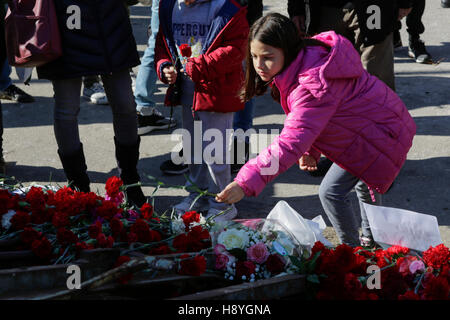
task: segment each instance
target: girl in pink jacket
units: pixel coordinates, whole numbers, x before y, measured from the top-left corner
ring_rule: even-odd
[[[359,245],[358,228],[348,197],[354,187],[360,203],[362,223],[362,237],[371,239],[370,229],[362,203],[381,204],[381,194],[387,191],[402,167],[411,146],[416,126],[405,105],[396,94],[380,80],[363,69],[359,55],[350,42],[332,31],[319,34],[310,39],[300,39],[293,23],[286,17],[277,13],[271,13],[259,19],[250,30],[247,53],[247,73],[242,95],[245,102],[256,95],[263,95],[268,85],[272,87],[272,97],[279,102],[287,115],[282,132],[271,145],[250,161],[240,170],[236,178],[216,197],[217,201],[228,203],[238,202],[245,196],[257,196],[268,183],[298,161],[301,169],[311,171],[315,169],[321,153],[334,162],[320,185],[319,196],[323,207],[341,242],[353,246]]]

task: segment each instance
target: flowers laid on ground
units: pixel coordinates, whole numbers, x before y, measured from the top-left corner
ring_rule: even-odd
[[[292,258],[300,259],[303,253],[293,237],[288,234],[288,231],[283,229],[273,221],[261,219],[253,220],[238,220],[226,224],[212,233],[214,238],[215,268],[223,272],[226,279],[232,280],[253,282],[260,279],[265,279],[282,274],[290,274],[298,272],[298,268],[291,262]]]
[[[7,250],[31,250],[40,260],[42,264],[70,263],[78,257],[81,251],[99,248],[119,248],[121,255],[115,266],[118,266],[130,260],[129,253],[134,250],[149,255],[180,254],[180,273],[198,275],[205,272],[204,257],[182,256],[183,252],[204,254],[211,245],[210,234],[204,225],[205,219],[197,212],[188,212],[180,217],[174,218],[164,215],[159,216],[155,213],[151,204],[145,203],[141,208],[129,207],[123,192],[126,188],[120,178],[112,177],[105,183],[106,195],[102,197],[92,192],[87,193],[75,191],[67,187],[56,189],[34,186],[17,190],[0,189],[0,240],[17,239],[19,244]],[[182,221],[182,228],[174,230],[178,221]]]
[[[235,220],[228,222],[215,222],[213,217],[206,218],[196,211],[189,211],[180,216],[163,214],[158,216],[151,204],[146,203],[140,208],[130,207],[123,192],[127,188],[119,178],[113,176],[105,183],[106,195],[102,197],[92,192],[78,192],[66,187],[60,189],[36,186],[20,189],[0,189],[0,242],[15,239],[17,244],[7,250],[31,250],[43,264],[63,264],[73,262],[82,251],[100,248],[118,248],[121,254],[112,268],[118,267],[132,259],[130,252],[136,251],[151,256],[171,254],[176,257],[178,274],[198,276],[208,271],[214,271],[235,282],[250,282],[287,274],[302,274],[306,276],[307,292],[312,299],[385,300],[444,300],[450,298],[450,250],[442,244],[428,249],[420,254],[401,246],[393,246],[385,250],[380,249],[354,248],[344,245],[328,248],[318,241],[310,252],[301,246],[290,232],[276,221],[268,219]],[[132,275],[125,275],[118,280],[122,283],[127,283]],[[213,257],[213,270],[208,270],[208,257]]]
[[[326,248],[322,243],[318,242],[312,247],[311,255],[300,268],[300,272],[308,274],[308,287],[312,298],[331,300],[431,300],[448,300],[450,296],[450,250],[442,244],[435,247],[431,247],[420,255],[404,247],[393,246],[385,250],[379,249],[368,250],[361,247],[353,248],[346,245],[340,245],[334,249]],[[379,274],[367,273],[369,267]],[[378,287],[371,286],[377,282],[377,276],[379,283]]]

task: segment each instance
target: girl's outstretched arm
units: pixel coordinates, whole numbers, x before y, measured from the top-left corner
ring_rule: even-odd
[[[216,201],[231,204],[235,203],[243,199],[245,195],[243,189],[235,182],[231,182],[225,189],[216,196]]]

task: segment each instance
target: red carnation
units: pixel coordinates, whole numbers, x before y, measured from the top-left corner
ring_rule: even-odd
[[[25,228],[31,221],[31,217],[30,217],[29,213],[22,211],[17,211],[11,219],[10,221],[12,226],[13,230],[21,230]]]
[[[211,238],[209,233],[207,229],[205,229],[201,226],[196,226],[191,229],[187,235],[187,250],[190,252],[194,252],[199,251],[202,249],[209,248],[211,245]]]
[[[284,271],[285,262],[283,258],[280,255],[276,254],[271,254],[266,261],[266,266],[267,270],[273,274],[278,274]]]
[[[128,256],[119,256],[114,265],[115,269],[116,268],[127,262],[128,262],[132,259]],[[122,284],[126,284],[132,279],[133,275],[134,274],[126,274],[118,279],[118,282]]]
[[[187,58],[191,57],[192,53],[191,47],[187,44],[182,44],[179,46],[180,52],[180,53],[183,57],[187,57]]]
[[[137,219],[130,229],[130,231],[136,234],[138,238],[138,241],[144,243],[148,243],[153,241],[152,237],[153,235],[148,224],[145,220],[141,219]]]
[[[432,275],[427,280],[424,284],[424,288],[423,298],[427,300],[448,300],[450,295],[450,287],[448,282],[446,278],[441,276],[436,277]]]
[[[427,265],[432,267],[436,269],[438,269],[442,267],[448,263],[450,259],[450,252],[449,248],[445,247],[443,243],[433,248],[433,247],[429,246],[431,247],[427,250],[423,252],[423,259]]]
[[[45,193],[43,192],[42,188],[34,186],[30,188],[25,197],[25,201],[30,204],[32,210],[41,210],[45,209],[46,197]]]
[[[97,207],[96,212],[98,216],[103,218],[108,221],[112,219],[118,212],[119,214],[119,210],[117,207],[112,201],[107,200],[103,201],[103,202],[101,206]]]
[[[195,222],[199,222],[200,220],[200,214],[195,211],[187,211],[189,212],[185,212],[181,217],[187,229],[189,227],[190,223]]]
[[[123,185],[123,181],[119,178],[115,176],[112,176],[114,177],[110,177],[106,182],[105,189],[109,197],[113,199],[117,197],[120,191],[120,187]]]
[[[148,203],[144,203],[140,210],[141,210],[141,215],[143,219],[148,220],[152,219],[153,217],[153,206]]]
[[[106,237],[102,232],[101,234],[99,234],[96,240],[97,240],[97,247],[102,248],[112,248],[114,241],[114,239],[110,236]]]
[[[31,245],[35,239],[36,241],[42,237],[42,233],[30,227],[25,227],[23,231],[21,232],[20,237],[22,242],[27,245]]]
[[[47,259],[51,256],[52,250],[53,249],[50,242],[49,242],[47,238],[43,237],[42,239],[37,240],[33,240],[31,248],[34,254],[35,254],[42,259]]]
[[[115,238],[119,236],[123,228],[123,223],[120,219],[116,218],[114,218],[109,222],[112,234]]]
[[[56,228],[65,227],[69,225],[70,224],[69,215],[65,212],[57,212],[53,215],[52,219],[52,223]]]
[[[77,255],[83,250],[87,250],[94,249],[94,247],[90,244],[85,243],[87,242],[77,242],[75,246],[75,248]]]
[[[396,258],[399,256],[403,256],[408,254],[410,250],[409,249],[409,248],[396,245],[390,247],[386,250],[387,254],[395,258]]]
[[[60,244],[65,245],[69,245],[77,242],[78,240],[78,238],[72,231],[65,228],[59,228],[57,232],[57,239]]]
[[[172,251],[169,246],[164,244],[165,245],[161,245],[158,247],[150,249],[148,253],[150,255],[161,255],[168,254],[172,253]]]
[[[102,232],[102,225],[100,221],[96,221],[95,224],[90,225],[88,228],[88,234],[90,238],[95,239],[99,236],[98,235]]]
[[[398,300],[420,300],[420,296],[416,294],[415,294],[413,290],[408,290],[403,294],[398,296]]]
[[[190,256],[186,254],[181,256],[180,268],[179,273],[185,275],[199,276],[205,272],[206,268],[206,261],[205,257],[199,255],[194,257],[195,258],[190,258]]]
[[[188,244],[188,239],[187,235],[183,233],[175,237],[172,244],[173,246],[177,251],[178,252],[186,252]]]
[[[240,261],[236,262],[236,278],[240,278],[239,279],[243,276],[246,276],[248,280],[251,274],[254,274],[256,267],[254,263],[250,261]]]
[[[138,241],[138,237],[136,233],[132,232],[130,232],[127,237],[127,241],[129,244],[134,243]]]

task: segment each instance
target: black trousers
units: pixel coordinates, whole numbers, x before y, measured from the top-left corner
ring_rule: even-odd
[[[422,22],[422,17],[424,12],[425,6],[425,0],[413,0],[412,12],[406,17],[406,21],[407,31],[409,35],[409,40],[417,40],[421,37],[419,36],[426,30]],[[396,30],[400,30],[402,26],[401,21],[397,21],[396,26]]]

